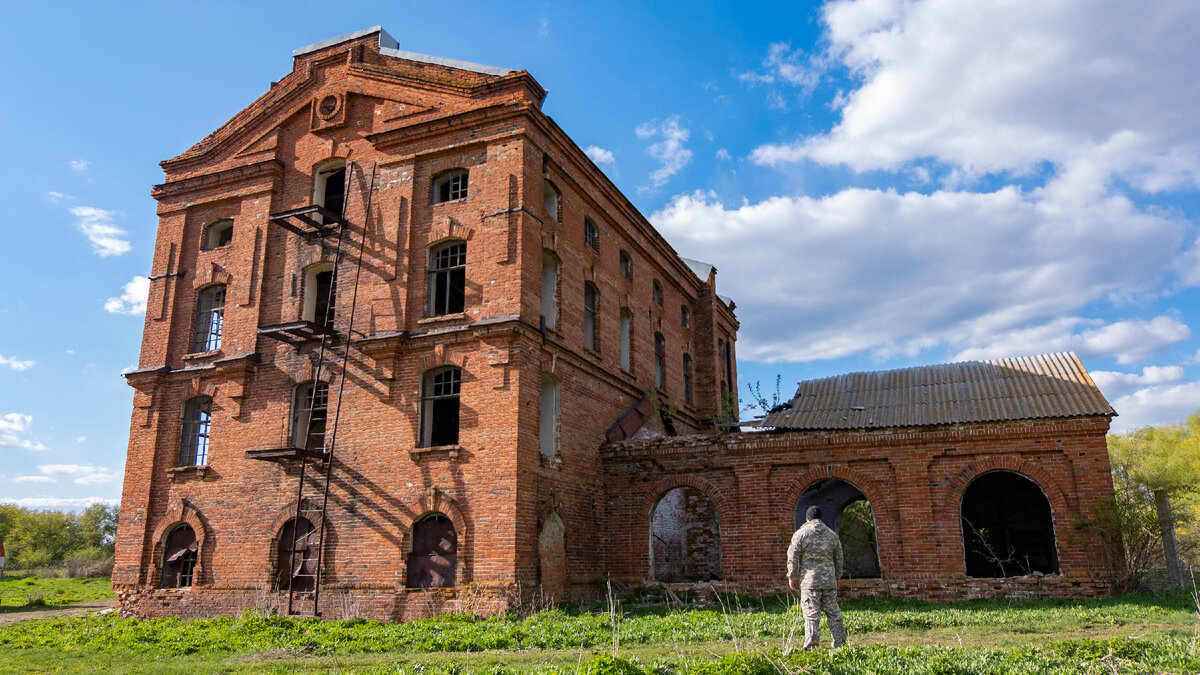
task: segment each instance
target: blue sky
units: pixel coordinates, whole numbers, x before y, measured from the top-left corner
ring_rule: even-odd
[[[739,378],[772,391],[779,373],[785,399],[799,380],[845,372],[1070,350],[1078,353],[1119,413],[1114,429],[1180,420],[1200,406],[1200,114],[1200,6],[1192,2],[1131,3],[1105,0],[979,2],[867,0],[814,3],[490,3],[21,3],[0,1],[0,85],[12,98],[0,123],[0,193],[7,208],[0,308],[0,499],[32,507],[71,508],[119,497],[133,397],[119,373],[136,364],[156,221],[150,186],[163,179],[157,162],[177,155],[234,115],[290,70],[292,49],[380,23],[408,50],[530,71],[550,92],[545,108],[683,254],[717,265],[719,289],[739,304]]]

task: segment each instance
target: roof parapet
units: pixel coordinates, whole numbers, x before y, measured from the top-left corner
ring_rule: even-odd
[[[380,25],[331,38],[293,50],[294,58],[343,43],[359,39],[374,34],[379,35],[379,50],[381,55],[391,57],[426,63],[498,76],[505,76],[515,71],[511,69],[486,65],[454,59],[423,54],[399,49],[398,41]]]

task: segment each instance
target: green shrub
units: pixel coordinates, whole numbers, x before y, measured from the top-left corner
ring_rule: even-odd
[[[606,653],[591,658],[583,662],[580,667],[579,672],[584,675],[647,675],[649,671],[643,669],[633,662],[620,657],[615,657],[610,654]]]

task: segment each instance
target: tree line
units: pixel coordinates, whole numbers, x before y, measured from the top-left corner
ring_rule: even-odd
[[[10,504],[0,504],[0,541],[4,542],[6,553],[6,565],[9,570],[61,565],[75,560],[98,561],[113,556],[118,516],[118,506],[96,503],[79,513],[29,509]]]

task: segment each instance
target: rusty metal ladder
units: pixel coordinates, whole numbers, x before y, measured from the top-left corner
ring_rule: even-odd
[[[346,330],[343,338],[338,377],[338,390],[331,428],[326,429],[322,449],[314,452],[302,447],[298,454],[300,461],[295,515],[292,527],[292,541],[288,551],[287,614],[294,616],[320,616],[319,603],[323,572],[324,540],[334,459],[334,454],[345,382],[345,375],[354,334],[354,323],[366,236],[374,193],[377,167],[376,162],[371,169]],[[313,318],[326,325],[333,314],[338,272],[341,266],[349,224],[344,218],[355,170],[361,175],[364,170],[355,162],[347,162],[342,207],[338,220],[338,233],[333,276],[326,299],[326,316]],[[318,388],[328,353],[334,349],[331,342],[337,335],[327,330],[322,336],[305,421],[304,446],[312,434],[313,414],[318,398]],[[325,396],[327,424],[329,399],[327,386]],[[304,529],[299,525],[306,520],[312,529]]]

